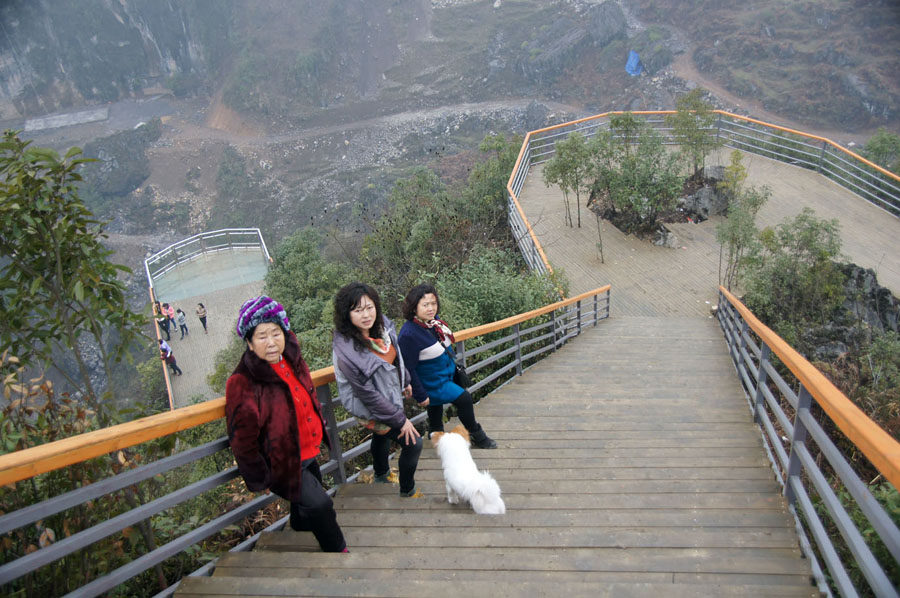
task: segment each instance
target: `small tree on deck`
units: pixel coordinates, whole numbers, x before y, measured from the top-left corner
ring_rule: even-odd
[[[684,160],[690,168],[693,176],[697,176],[704,166],[706,156],[722,145],[711,130],[715,124],[718,117],[713,111],[713,106],[703,99],[703,89],[698,87],[676,99],[677,114],[666,116],[666,124],[672,128],[672,135],[680,146]]]

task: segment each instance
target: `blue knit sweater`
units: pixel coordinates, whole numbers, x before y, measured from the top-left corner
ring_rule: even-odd
[[[407,320],[403,325],[398,337],[398,344],[405,363],[410,373],[414,399],[419,403],[429,398],[431,404],[444,404],[453,402],[466,390],[453,382],[455,367],[454,360],[438,339],[435,332]]]

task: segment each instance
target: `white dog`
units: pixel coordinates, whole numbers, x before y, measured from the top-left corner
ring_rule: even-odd
[[[460,425],[449,433],[435,432],[431,434],[431,440],[441,461],[447,492],[448,503],[457,504],[461,498],[470,504],[477,514],[504,514],[506,510],[499,485],[488,472],[479,472],[469,450],[470,440],[468,432]]]

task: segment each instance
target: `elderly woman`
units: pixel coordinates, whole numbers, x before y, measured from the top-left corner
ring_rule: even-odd
[[[309,370],[283,307],[271,298],[262,296],[247,300],[240,309],[236,331],[248,345],[226,386],[226,420],[229,439],[240,472],[249,490],[254,492],[271,491],[290,502],[290,526],[296,531],[312,531],[324,552],[348,552],[332,501],[322,486],[322,477],[317,459],[322,441],[329,442]]]
[[[410,378],[401,354],[397,349],[397,337],[393,323],[382,314],[379,296],[375,288],[356,281],[340,289],[335,298],[333,346],[333,359],[339,397],[345,408],[372,430],[371,451],[376,482],[387,482],[390,471],[388,461],[391,440],[400,445],[401,451],[398,462],[400,495],[406,497],[419,497],[414,477],[422,447],[422,441],[419,433],[403,411],[403,400],[411,396]]]
[[[455,338],[447,323],[438,318],[439,300],[436,289],[432,285],[422,284],[410,290],[403,303],[403,314],[407,320],[399,334],[400,351],[410,370],[412,380],[413,396],[420,406],[427,407],[429,432],[443,431],[443,410],[445,404],[452,404],[456,406],[459,419],[469,433],[474,447],[484,449],[494,449],[498,446],[484,431],[475,418],[473,398],[467,390],[454,382],[455,358],[452,349]]]

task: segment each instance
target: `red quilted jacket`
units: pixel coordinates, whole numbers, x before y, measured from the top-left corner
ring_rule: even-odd
[[[285,499],[294,502],[299,501],[301,486],[301,457],[296,415],[288,386],[279,377],[269,364],[247,350],[227,382],[225,411],[228,436],[240,472],[249,490],[255,492],[268,489]],[[322,437],[330,444],[320,406],[316,396],[308,367],[302,357],[298,342],[293,332],[287,332],[283,357],[292,366],[297,379],[306,389],[322,424]]]

